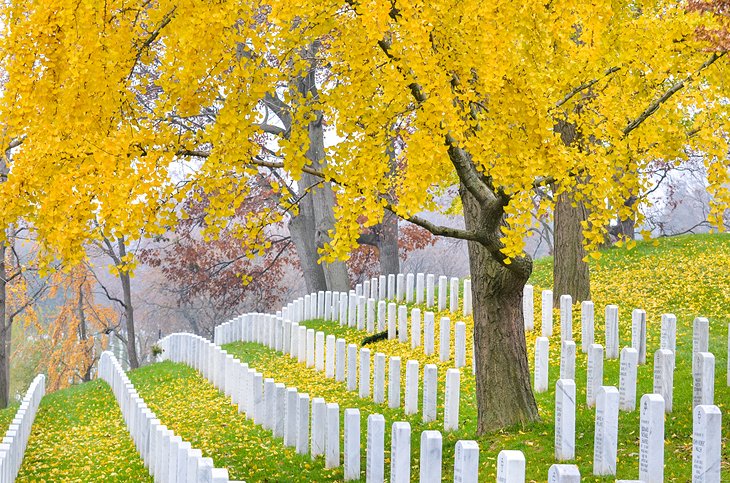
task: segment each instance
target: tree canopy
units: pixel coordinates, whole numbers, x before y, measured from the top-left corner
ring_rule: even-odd
[[[682,158],[689,147],[706,154],[716,217],[729,206],[726,162],[728,122],[727,52],[696,33],[721,29],[723,20],[708,9],[689,10],[684,2],[532,2],[392,1],[240,2],[117,1],[88,2],[24,0],[2,6],[2,53],[5,75],[1,106],[4,146],[18,145],[6,180],[0,187],[4,204],[2,223],[6,226],[19,218],[28,219],[52,253],[76,260],[88,237],[162,233],[189,186],[202,187],[210,197],[209,219],[226,219],[242,204],[247,183],[231,183],[229,179],[254,175],[262,165],[281,166],[296,180],[306,165],[307,131],[297,128],[279,142],[275,158],[261,154],[262,108],[302,126],[319,111],[338,140],[326,149],[327,165],[318,173],[337,184],[336,229],[326,257],[345,256],[355,245],[362,226],[379,223],[386,205],[406,219],[432,206],[440,188],[460,182],[481,199],[493,201],[508,213],[500,249],[508,261],[521,253],[523,237],[530,225],[531,195],[534,185],[551,181],[562,190],[570,189],[591,208],[586,233],[588,246],[597,246],[614,206],[621,206],[629,191],[645,182],[641,170],[650,160]],[[403,140],[396,172],[390,175],[389,147],[395,135]],[[316,75],[316,87],[305,91],[285,88],[304,75]],[[281,210],[271,211],[241,229],[282,216]],[[436,230],[437,234],[474,238],[467,230]],[[454,163],[454,150],[461,152],[460,162]],[[478,175],[487,183],[470,183]]]

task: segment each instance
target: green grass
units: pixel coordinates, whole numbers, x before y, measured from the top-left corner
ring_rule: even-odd
[[[119,408],[110,387],[100,379],[49,394],[43,398],[33,425],[29,442],[17,480],[18,482],[97,481],[151,481],[127,431]]]
[[[723,412],[723,481],[730,481],[730,416],[726,413],[730,400],[726,379],[728,326],[730,313],[730,235],[707,235],[660,239],[657,245],[640,242],[634,250],[608,249],[599,261],[591,262],[592,294],[596,309],[596,343],[603,343],[603,309],[609,303],[619,305],[621,347],[630,343],[630,314],[633,307],[647,310],[647,364],[639,367],[637,397],[652,390],[653,354],[659,345],[660,314],[672,311],[677,317],[677,366],[674,378],[674,412],[666,418],[665,481],[687,481],[691,480],[692,388],[691,368],[692,320],[696,315],[710,318],[710,349],[716,356],[715,402]],[[325,470],[323,458],[303,457],[284,447],[282,441],[244,418],[215,388],[187,366],[165,362],[130,372],[130,377],[140,393],[162,422],[213,459],[218,467],[227,467],[232,478],[254,481],[317,481],[342,479],[342,468]],[[133,448],[112,395],[105,383],[97,381],[48,395],[43,399],[21,471],[19,481],[93,481],[98,480],[143,481],[149,478]],[[386,452],[390,443],[390,427],[393,421],[409,421],[412,426],[412,477],[417,478],[420,431],[443,428],[443,386],[447,364],[439,364],[436,357],[424,357],[421,350],[393,341],[381,341],[370,346],[370,351],[402,356],[402,383],[407,359],[439,365],[438,421],[423,425],[420,414],[406,418],[402,410],[360,399],[344,385],[257,344],[231,343],[226,349],[276,381],[340,404],[341,412],[350,407],[360,408],[363,451],[361,465],[364,476],[366,416],[378,412],[386,417]],[[542,421],[525,428],[512,428],[480,438],[480,481],[494,481],[497,454],[503,449],[521,449],[527,457],[527,481],[545,481],[553,458],[553,422],[554,384],[560,369],[558,311],[551,344],[550,391],[537,395]],[[576,460],[585,481],[614,481],[592,477],[594,411],[585,406],[585,355],[578,351],[576,365],[577,402]],[[460,431],[444,435],[443,481],[452,481],[454,443],[459,439],[475,439],[476,414],[473,377],[469,367],[462,370],[461,387]],[[620,413],[618,478],[638,478],[639,412]],[[531,281],[535,286],[535,322],[540,327],[540,289],[552,287],[551,259],[537,260]],[[348,342],[359,343],[365,332],[318,320],[305,322],[308,327],[345,338]],[[618,385],[618,360],[604,363],[604,385]],[[574,336],[580,348],[580,313],[574,308]],[[0,412],[0,426],[13,418],[15,408]],[[537,330],[527,334],[531,366],[532,353]],[[438,351],[438,314],[436,314],[436,347]],[[389,457],[386,453],[386,477],[389,471]]]

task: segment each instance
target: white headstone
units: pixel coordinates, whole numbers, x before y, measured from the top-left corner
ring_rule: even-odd
[[[263,404],[264,416],[262,425],[265,429],[272,430],[274,421],[273,415],[276,384],[273,378],[266,378],[264,381],[264,389]]]
[[[674,353],[676,350],[676,316],[673,314],[662,314],[661,319],[660,349],[668,349]]]
[[[400,407],[400,395],[401,373],[401,357],[390,357],[389,362],[388,385],[388,405],[391,409]]]
[[[606,353],[605,355],[606,359],[617,359],[619,356],[619,329],[618,306],[614,305],[607,305],[605,311],[605,335]]]
[[[439,276],[438,297],[438,311],[446,310],[446,306],[447,288],[448,278],[445,276]]]
[[[295,388],[287,388],[286,415],[285,414],[286,423],[284,437],[284,444],[288,447],[296,447],[297,429],[298,404],[299,398],[299,394]]]
[[[305,351],[306,353],[306,367],[310,368],[315,366],[315,331],[312,329],[307,329],[305,337],[306,343]]]
[[[429,308],[434,307],[435,278],[433,274],[428,274],[426,278],[426,307]]]
[[[479,447],[477,441],[467,440],[459,440],[455,446],[454,469],[454,483],[478,483],[479,453]]]
[[[367,329],[368,333],[373,333],[375,330],[375,299],[370,297],[367,301]]]
[[[693,415],[693,436],[692,465],[693,483],[721,483],[721,466],[722,458],[721,454],[722,426],[722,417],[720,409],[714,405],[699,405],[694,408]]]
[[[416,283],[415,304],[422,304],[424,301],[425,274],[419,272],[416,276]]]
[[[670,350],[666,349],[661,349],[655,352],[654,365],[653,393],[661,395],[663,397],[665,405],[665,410],[668,414],[672,412],[673,390],[674,353]]]
[[[350,327],[355,327],[356,323],[357,311],[358,296],[351,291],[348,298],[348,302],[347,325]]]
[[[339,405],[336,403],[328,403],[326,406],[326,428],[325,451],[325,468],[334,468],[340,466],[340,436],[339,425],[340,421],[339,416]]]
[[[442,437],[440,431],[429,430],[421,432],[420,455],[420,483],[441,483],[442,461]]]
[[[610,476],[616,474],[617,449],[618,421],[619,393],[615,387],[601,386],[598,391],[596,399],[595,424],[594,439],[593,474],[597,476]]]
[[[537,337],[535,345],[534,385],[534,389],[536,393],[541,393],[547,391],[548,387],[549,374],[549,341],[547,337]]]
[[[548,483],[580,483],[581,480],[580,475],[580,471],[576,465],[562,464],[554,464],[549,468],[548,479]]]
[[[366,300],[366,296],[358,296],[357,307],[357,330],[365,330],[365,322]]]
[[[524,327],[526,331],[530,331],[534,330],[534,290],[533,286],[528,284],[524,286],[523,291],[523,313]]]
[[[472,315],[473,311],[472,297],[471,280],[466,278],[463,283],[463,310],[462,315],[465,317]]]
[[[373,399],[375,403],[381,404],[385,402],[385,364],[386,356],[382,353],[376,353],[374,358],[373,391]]]
[[[620,402],[619,406],[621,411],[634,411],[636,407],[637,364],[638,362],[638,351],[634,348],[630,348],[626,347],[621,350],[619,384]]]
[[[282,383],[275,383],[275,394],[272,415],[272,428],[274,437],[278,437],[283,438],[284,436],[286,420],[286,386]]]
[[[410,444],[411,436],[411,428],[409,422],[394,422],[392,425],[391,442],[391,466],[390,479],[391,483],[410,483],[410,478],[411,458],[410,460],[411,448]]]
[[[385,481],[384,476],[384,446],[385,418],[380,414],[370,414],[367,419],[367,435],[366,450],[367,454],[366,465],[366,483],[381,483]]]
[[[576,343],[571,340],[564,340],[561,345],[560,374],[560,379],[566,379],[575,380]]]
[[[572,319],[572,299],[570,295],[560,295],[560,312],[561,334],[561,341],[573,340]]]
[[[399,305],[398,308],[398,336],[399,342],[404,343],[408,343],[408,308],[404,305]]]
[[[707,318],[701,317],[694,318],[693,327],[693,354],[692,352],[693,375],[695,371],[696,354],[700,352],[708,352],[709,336],[709,322]]]
[[[396,279],[396,302],[403,302],[405,293],[405,274],[397,274]]]
[[[417,308],[411,309],[411,349],[415,348],[421,345],[421,310]]]
[[[525,479],[525,464],[526,464],[524,455],[521,451],[511,450],[503,450],[498,453],[497,468],[497,483],[524,483]]]
[[[335,374],[335,362],[336,340],[335,336],[330,334],[326,336],[325,350],[326,354],[325,361],[325,376],[328,378],[333,378]]]
[[[583,353],[587,353],[589,348],[594,342],[594,305],[592,301],[583,301],[581,304],[581,349]]]
[[[435,330],[434,313],[428,311],[424,313],[424,354],[428,356],[434,354],[435,348]]]
[[[386,310],[387,306],[385,300],[378,301],[377,320],[377,332],[381,332],[385,331],[387,326],[386,321]]]
[[[323,331],[317,331],[315,335],[315,369],[319,372],[325,371],[325,336]]]
[[[324,398],[312,398],[311,435],[311,455],[313,459],[318,456],[323,455],[325,451],[326,421],[326,406]]]
[[[359,398],[370,398],[370,351],[367,347],[360,350],[360,364],[359,387]]]
[[[541,311],[542,321],[542,337],[550,337],[553,333],[553,292],[550,290],[542,290],[542,297]]]
[[[576,401],[576,386],[574,380],[564,379],[559,379],[556,384],[555,399],[555,459],[559,461],[573,460],[575,457],[575,423]]]
[[[457,277],[453,277],[450,279],[449,298],[449,309],[451,313],[455,313],[458,311],[459,289],[459,280]]]
[[[414,360],[409,360],[406,365],[406,377],[405,384],[406,382],[405,395],[405,406],[404,410],[406,415],[416,414],[418,411],[418,392],[419,370],[419,362]]]
[[[440,320],[440,350],[439,354],[441,362],[447,362],[450,358],[450,353],[451,339],[450,335],[451,331],[451,324],[450,319],[446,317],[442,317]]]
[[[349,408],[345,410],[344,425],[345,429],[344,440],[344,477],[345,481],[360,480],[360,413],[358,409]]]
[[[309,420],[310,416],[309,407],[309,394],[298,394],[297,422],[296,452],[301,455],[307,454],[309,450]]]
[[[434,364],[427,364],[424,366],[423,399],[422,403],[423,405],[423,422],[425,423],[437,420],[436,419],[437,393],[437,366]]]
[[[387,317],[388,325],[387,323],[388,331],[388,339],[392,340],[396,339],[397,332],[396,317],[396,303],[390,302],[387,307]]]
[[[396,281],[395,274],[388,274],[387,279],[387,299],[390,300],[394,300],[395,298],[396,287],[395,284]]]
[[[589,348],[587,365],[586,402],[588,407],[594,407],[598,391],[598,390],[603,384],[603,347],[598,344],[592,344]]]
[[[646,311],[639,309],[634,309],[632,312],[632,348],[636,349],[638,354],[638,364],[642,365],[646,363]]]
[[[444,431],[453,431],[458,430],[459,422],[460,396],[460,373],[458,369],[448,369],[446,375],[444,407]]]
[[[357,345],[353,344],[349,344],[347,347],[348,354],[347,361],[347,389],[350,391],[357,391]]]
[[[414,274],[409,272],[406,276],[406,292],[405,303],[412,303],[414,300]]]
[[[641,397],[640,408],[640,444],[639,467],[639,479],[647,483],[664,483],[664,423],[665,411],[663,397],[657,394],[646,394]]]
[[[466,362],[466,324],[463,322],[457,322],[455,325],[455,338],[454,342],[455,350],[455,367],[459,368],[465,366]]]
[[[695,354],[693,381],[693,407],[699,405],[710,405],[714,404],[714,374],[715,360],[714,355],[708,352],[699,352]]]
[[[335,359],[334,363],[335,369],[335,380],[339,382],[345,381],[345,359],[346,343],[345,339],[336,339],[335,348]]]

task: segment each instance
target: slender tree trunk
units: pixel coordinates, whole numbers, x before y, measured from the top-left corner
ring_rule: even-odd
[[[127,336],[127,347],[129,363],[131,369],[135,369],[139,367],[139,360],[137,354],[134,315],[131,292],[131,282],[129,272],[120,272],[120,279],[122,287],[126,322]],[[124,239],[120,238],[118,241],[119,252],[121,261],[125,259],[126,249]]]
[[[380,235],[378,239],[378,245],[380,265],[380,273],[385,275],[390,274],[396,274],[400,273],[400,265],[398,241],[399,234],[398,219],[397,215],[386,209],[384,213],[383,221],[380,227]]]
[[[515,424],[524,425],[539,419],[537,404],[532,391],[522,313],[522,298],[523,288],[532,270],[532,262],[528,255],[508,268],[498,262],[485,246],[478,242],[469,241],[468,246],[472,288],[476,374],[476,391],[478,411],[478,423],[477,432],[481,435]],[[488,215],[474,197],[463,186],[460,192],[463,204],[466,229],[471,230],[487,225]]]
[[[573,303],[590,300],[590,276],[588,263],[584,260],[586,253],[583,244],[584,240],[581,222],[587,220],[587,210],[582,202],[576,202],[574,207],[572,197],[567,193],[562,193],[558,198],[555,205],[554,228],[554,260],[553,265],[554,287],[553,293],[555,306],[558,306],[560,295],[571,295]]]
[[[10,380],[9,361],[11,345],[11,341],[12,323],[7,323],[7,275],[5,263],[6,246],[5,243],[0,243],[0,408],[7,408],[10,396]]]

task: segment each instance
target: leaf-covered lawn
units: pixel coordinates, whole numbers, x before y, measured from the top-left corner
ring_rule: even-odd
[[[43,399],[34,423],[29,442],[17,480],[19,482],[46,482],[71,481],[78,482],[101,481],[137,482],[152,481],[134,447],[111,389],[106,383],[100,380],[90,382],[46,395]]]
[[[655,245],[641,242],[633,251],[614,249],[605,251],[601,260],[592,262],[593,299],[596,307],[596,343],[604,343],[604,306],[610,303],[620,305],[621,347],[630,344],[630,314],[633,307],[646,309],[648,332],[647,364],[639,367],[637,399],[652,388],[653,352],[659,347],[660,315],[668,311],[677,315],[677,368],[675,374],[674,411],[666,421],[665,481],[687,481],[691,480],[692,388],[691,368],[692,322],[696,315],[710,318],[711,350],[716,356],[715,402],[723,412],[723,481],[730,481],[730,417],[727,413],[730,397],[726,381],[728,324],[730,317],[730,236],[726,235],[667,238]],[[342,481],[342,468],[324,470],[324,459],[299,456],[268,432],[248,421],[210,384],[185,365],[164,362],[129,373],[138,391],[162,422],[214,459],[216,466],[229,468],[231,477],[248,481]],[[18,481],[149,481],[149,477],[133,447],[113,396],[105,383],[97,381],[47,395],[42,402]],[[411,359],[439,365],[438,421],[423,425],[420,414],[406,418],[401,409],[391,410],[346,390],[346,386],[257,344],[232,343],[225,348],[276,381],[339,404],[341,409],[357,406],[361,411],[363,458],[361,464],[364,476],[366,416],[378,412],[386,417],[386,453],[390,444],[390,424],[403,419],[412,422],[412,476],[417,475],[419,435],[423,429],[442,429],[444,372],[452,364],[440,364],[437,356],[424,357],[421,349],[394,341],[383,341],[370,345],[371,351],[402,356],[402,384],[405,378],[405,361]],[[545,481],[553,458],[553,423],[554,383],[559,372],[559,317],[557,309],[551,347],[550,391],[537,395],[542,422],[480,438],[480,481],[493,481],[497,454],[502,449],[521,449],[527,457],[527,481]],[[594,411],[585,407],[586,357],[579,350],[576,365],[578,411],[576,425],[576,460],[585,481],[613,481],[591,477]],[[462,369],[460,431],[444,434],[443,481],[452,481],[454,443],[459,439],[473,439],[476,418],[473,377],[470,366]],[[620,414],[618,478],[638,478],[638,411]],[[535,322],[540,327],[540,290],[552,285],[551,259],[538,261],[531,281],[535,286]],[[307,327],[344,337],[348,342],[359,343],[366,333],[319,320],[306,322]],[[618,360],[605,362],[604,385],[618,385]],[[7,427],[17,408],[0,411],[0,429]],[[574,337],[580,346],[579,307],[574,307]],[[534,342],[539,331],[528,333],[529,358],[532,366]],[[467,329],[467,361],[471,359],[471,334]],[[436,348],[438,352],[438,321],[441,314],[436,314]],[[386,477],[390,457],[386,454]]]

